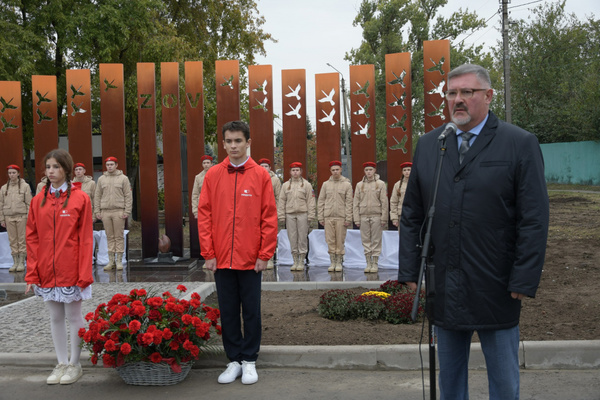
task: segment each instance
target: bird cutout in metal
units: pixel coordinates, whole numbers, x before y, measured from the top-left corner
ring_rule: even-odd
[[[392,135],[392,137],[396,143],[396,144],[389,147],[390,150],[400,150],[404,153],[402,154],[407,154],[408,150],[406,148],[406,144],[408,140],[408,135],[405,134],[402,138],[402,140],[398,141],[395,136]]]
[[[391,70],[392,75],[396,78],[388,82],[389,85],[393,85],[400,84],[404,89],[406,86],[404,83],[404,79],[406,75],[406,70],[403,70],[399,76],[394,73],[396,72],[392,71]]]
[[[296,116],[299,120],[301,117],[301,115],[299,113],[301,107],[301,103],[298,103],[296,107],[295,108],[290,104],[288,104],[288,105],[292,111],[285,113],[286,116]]]
[[[38,91],[36,91],[36,95],[38,98],[38,100],[36,104],[38,106],[40,106],[41,103],[45,102],[49,102],[53,101],[45,96],[47,96],[49,92],[47,92],[43,95]]]
[[[359,103],[358,102],[356,103],[359,108],[360,109],[352,113],[355,115],[363,115],[368,119],[370,118],[370,114],[368,112],[369,106],[370,108],[370,101],[367,101],[364,106],[364,107]]]
[[[294,90],[292,87],[288,85],[288,87],[290,90],[290,92],[286,94],[285,93],[285,97],[294,97],[299,101],[301,98],[299,94],[300,88],[301,90],[301,86],[299,83]]]
[[[443,120],[447,119],[446,118],[444,114],[445,104],[445,103],[443,100],[438,108],[431,101],[430,104],[434,107],[434,111],[431,112],[427,114],[428,116],[433,117],[438,116]]]
[[[37,110],[36,108],[36,113],[38,116],[37,124],[41,124],[44,121],[49,121],[53,119],[47,115],[49,111],[49,110],[44,113],[38,108]]]
[[[400,128],[404,131],[406,132],[405,123],[407,119],[408,115],[408,114],[405,113],[401,118],[402,119],[399,119],[394,115],[391,116],[397,121],[389,126],[389,128],[393,129]]]
[[[323,122],[324,123],[329,122],[333,126],[335,125],[335,121],[333,121],[333,118],[336,113],[336,111],[334,107],[329,114],[323,110],[321,110],[325,115],[326,116],[320,119],[319,118],[319,122]]]
[[[83,85],[80,85],[77,89],[73,86],[75,85],[70,85],[70,88],[72,92],[71,98],[73,99],[77,96],[84,96],[85,94],[85,93],[80,91],[80,90]]]
[[[334,106],[335,104],[335,100],[334,102],[333,97],[335,94],[335,88],[332,88],[328,95],[325,91],[321,90],[321,91],[325,97],[322,98],[317,101],[322,103],[326,102],[329,102],[331,106]]]
[[[359,123],[356,124],[361,128],[357,131],[353,132],[354,135],[365,135],[367,139],[370,139],[369,128],[370,130],[371,122],[369,121],[368,120],[365,126],[364,126]]]
[[[446,82],[447,81],[443,80],[437,84],[431,80],[430,81],[430,82],[433,88],[426,93],[431,94],[439,94],[443,97],[444,89],[445,84],[446,86]]]
[[[352,93],[356,95],[361,95],[361,94],[368,98],[369,96],[369,92],[368,94],[367,90],[370,85],[370,81],[367,80],[364,86],[361,86],[360,83],[356,82],[355,82],[359,89]]]
[[[16,125],[12,124],[13,119],[14,121],[15,116],[8,121],[6,120],[4,116],[0,116],[0,120],[2,123],[3,127],[0,132],[4,132],[8,129],[16,129],[19,127]]]
[[[13,102],[14,97],[12,98],[7,102],[4,98],[5,97],[0,97],[0,101],[2,105],[2,110],[1,108],[0,112],[3,113],[8,109],[17,109],[18,107],[11,104],[12,100]]]
[[[258,85],[257,88],[251,90],[254,92],[262,92],[266,97],[268,93],[266,89],[268,82],[267,80],[264,80],[263,84],[261,86],[257,81],[256,84]]]
[[[263,101],[256,100],[258,104],[258,105],[253,106],[253,109],[262,110],[265,112],[268,112],[268,110],[266,107],[268,100],[268,99],[266,96]]]
[[[73,109],[73,113],[72,111],[71,115],[74,116],[79,113],[83,113],[82,114],[86,112],[86,110],[80,107],[83,105],[83,102],[80,103],[78,107],[75,103],[76,102],[71,101],[71,106]]]
[[[110,89],[116,89],[119,87],[115,85],[113,85],[114,79],[111,81],[109,83],[106,77],[104,80],[105,86],[106,84],[105,91],[106,92]]]
[[[219,85],[223,87],[227,86],[232,90],[234,89],[233,85],[234,75],[232,75],[228,78],[227,78],[224,76],[223,75],[224,82]]]
[[[445,73],[443,69],[443,66],[445,62],[445,57],[441,57],[439,63],[436,63],[431,57],[430,59],[433,64],[434,65],[426,70],[429,72],[436,72],[436,71],[440,72],[441,75],[444,75]]]
[[[388,104],[388,106],[392,107],[396,107],[400,106],[404,109],[406,109],[405,102],[406,96],[406,92],[403,92],[399,99],[394,92],[392,95],[395,99],[396,100]]]

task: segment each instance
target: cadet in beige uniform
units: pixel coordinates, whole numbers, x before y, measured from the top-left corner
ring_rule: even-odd
[[[8,182],[0,188],[0,225],[6,228],[8,234],[9,242],[13,259],[13,265],[10,267],[9,272],[19,272],[24,271],[25,267],[24,265],[26,257],[26,225],[29,208],[32,197],[30,188],[24,179],[20,179],[20,168],[16,165],[7,165],[8,178]]]
[[[347,229],[352,223],[352,207],[353,203],[352,194],[352,188],[349,180],[341,175],[342,170],[340,161],[333,161],[329,163],[331,175],[330,179],[323,183],[318,198],[318,213],[319,223],[325,227],[325,234],[331,261],[331,265],[327,271],[342,271],[342,261],[345,250],[344,246]]]
[[[198,214],[198,207],[201,190],[204,180],[207,171],[212,167],[213,163],[213,158],[209,155],[203,155],[201,158],[203,170],[195,176],[192,193],[191,200],[191,209],[194,216],[197,220]]]
[[[92,206],[93,208],[94,200],[94,196],[96,188],[96,183],[93,179],[93,177],[85,175],[86,173],[86,166],[82,163],[76,163],[74,166],[75,177],[72,182],[80,182],[82,191],[86,193],[90,198]],[[94,211],[92,208],[92,215],[94,215]]]
[[[131,213],[132,205],[132,196],[130,183],[127,177],[122,171],[117,169],[118,165],[118,160],[114,157],[107,157],[105,160],[106,170],[102,176],[98,180],[94,197],[94,204],[93,208],[97,218],[102,220],[107,238],[108,246],[109,263],[104,268],[105,272],[116,268],[118,270],[123,270],[122,259],[124,248],[124,240],[123,236],[124,232],[125,222]]]
[[[261,167],[265,168],[270,175],[276,202],[279,197],[281,189],[281,182],[278,176],[272,171],[271,166],[271,161],[266,158],[261,158],[258,163]],[[274,269],[274,264],[273,259],[275,255],[268,261],[267,269]]]
[[[367,162],[363,164],[365,176],[362,181],[357,184],[354,196],[354,222],[360,229],[362,242],[367,265],[364,271],[365,273],[378,272],[378,260],[381,253],[383,230],[388,222],[388,201],[386,184],[379,177],[376,173],[376,164],[373,162]]]
[[[48,180],[46,176],[44,175],[41,179],[36,188],[36,192],[35,193],[36,195],[43,191],[46,185]]]
[[[300,271],[304,270],[304,262],[308,249],[308,238],[309,224],[312,224],[316,218],[316,206],[312,187],[309,181],[302,177],[302,164],[299,162],[294,162],[290,164],[290,172],[291,176],[290,180],[284,183],[281,189],[278,201],[278,219],[280,223],[285,223],[289,240],[294,263],[290,270],[295,270]]]
[[[392,193],[390,200],[390,217],[393,225],[399,228],[399,222],[401,215],[403,202],[411,170],[412,164],[411,162],[406,162],[401,164],[402,178],[395,184],[393,188]]]

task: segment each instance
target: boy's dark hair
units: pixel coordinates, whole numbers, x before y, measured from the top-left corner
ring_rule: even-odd
[[[247,142],[250,138],[250,130],[248,124],[242,121],[231,121],[224,124],[222,129],[223,139],[224,141],[225,139],[225,132],[228,131],[232,132],[239,131],[243,133],[246,140]]]

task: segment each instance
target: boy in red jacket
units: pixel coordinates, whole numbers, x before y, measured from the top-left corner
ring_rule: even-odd
[[[200,246],[207,270],[214,271],[221,318],[223,345],[230,362],[218,379],[219,383],[231,383],[241,375],[243,384],[252,384],[258,381],[255,364],[260,346],[261,334],[261,318],[260,303],[262,271],[266,269],[268,260],[272,257],[276,247],[277,233],[277,210],[269,173],[246,154],[251,142],[248,124],[240,121],[230,121],[223,126],[223,143],[228,156],[224,161],[211,168],[206,174],[199,200],[198,213],[198,227]],[[243,332],[240,317],[240,305],[242,310]]]

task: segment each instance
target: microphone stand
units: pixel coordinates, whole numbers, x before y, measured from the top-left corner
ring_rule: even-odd
[[[417,281],[417,288],[413,302],[413,306],[411,314],[411,319],[416,322],[419,303],[419,297],[423,280],[425,277],[426,291],[426,304],[425,308],[428,321],[429,343],[430,399],[436,400],[436,366],[434,322],[435,288],[434,273],[435,267],[430,261],[431,255],[431,235],[437,197],[443,161],[446,151],[446,136],[442,134],[438,139],[440,142],[440,151],[434,183],[433,197],[430,204],[427,216],[427,227],[421,251],[421,261],[419,275]]]

